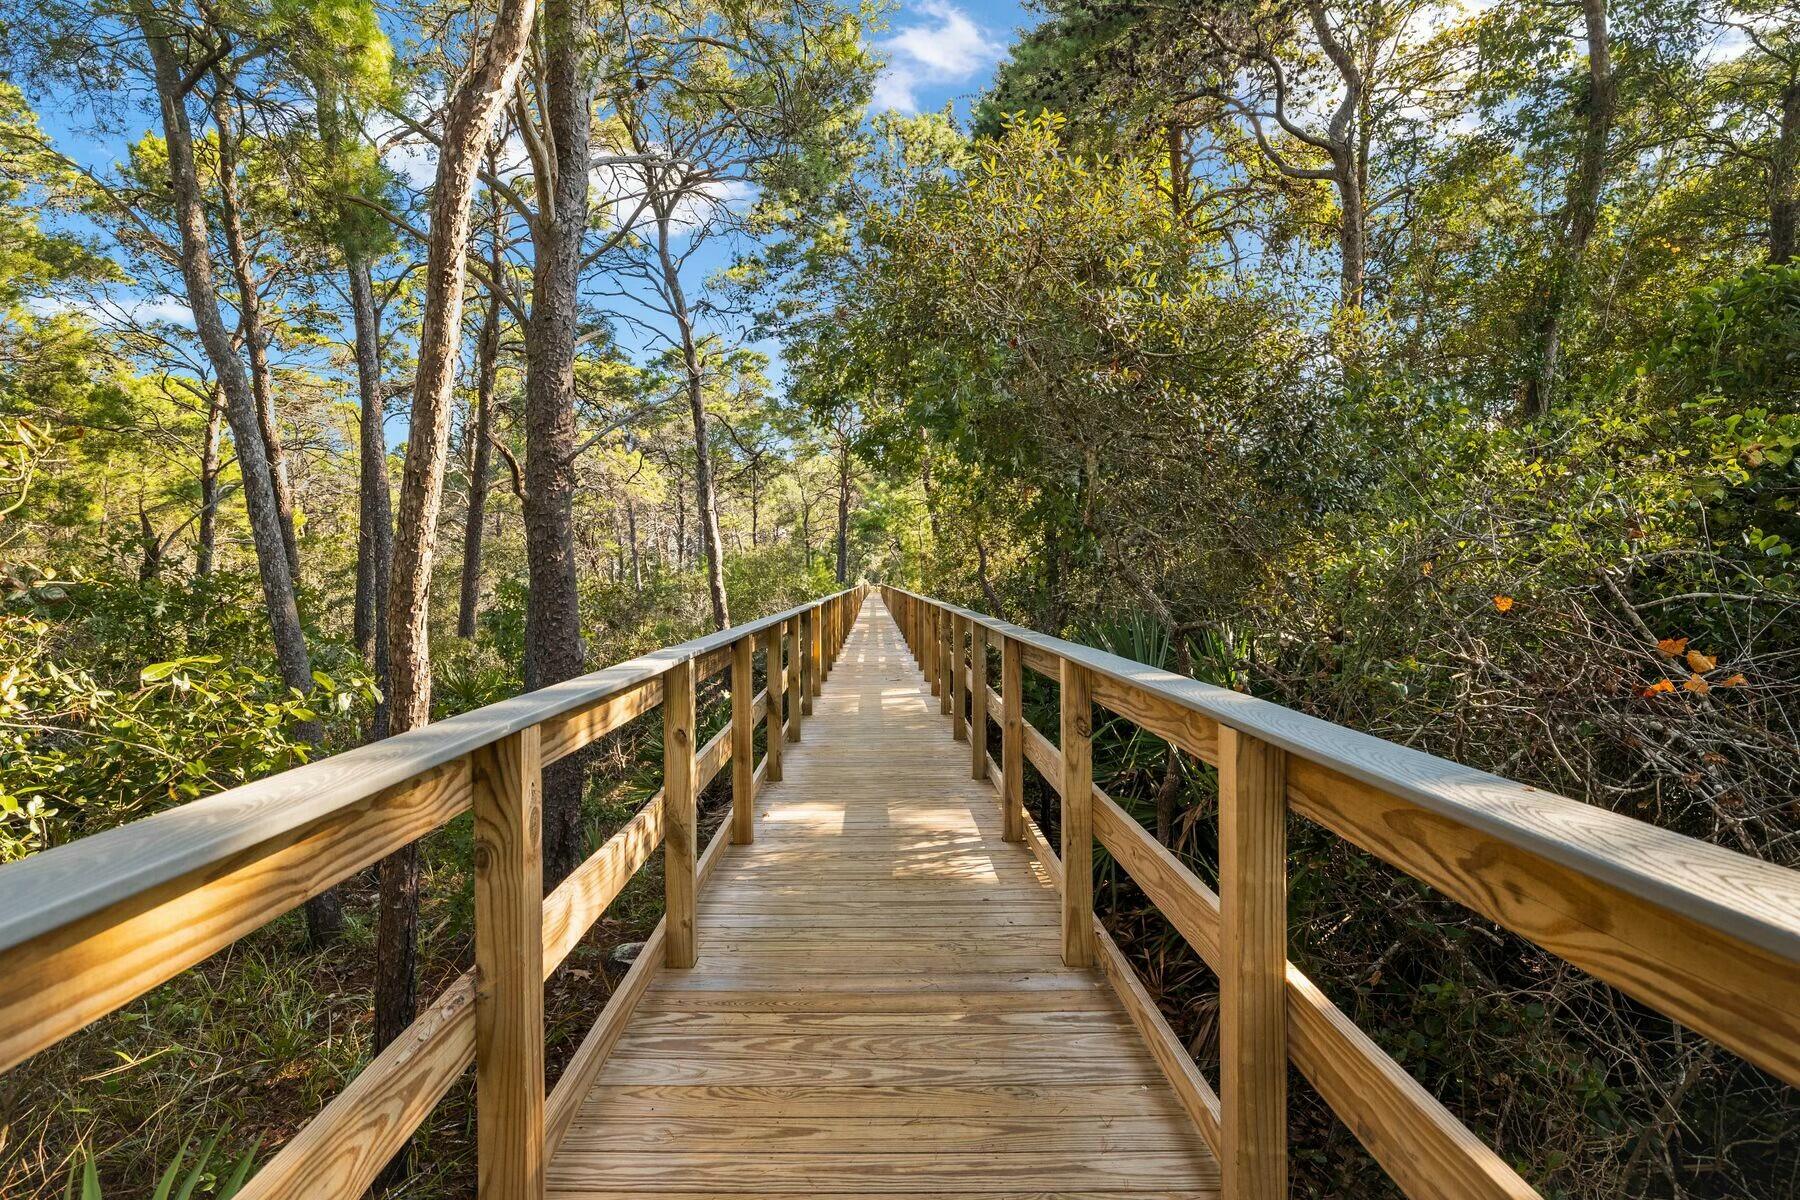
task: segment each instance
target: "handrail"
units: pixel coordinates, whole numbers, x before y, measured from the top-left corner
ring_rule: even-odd
[[[526,728],[568,717],[655,681],[680,660],[698,658],[810,611],[815,605],[803,604],[740,626],[735,626],[266,777],[28,857],[0,871],[0,955],[54,928],[70,925],[131,895],[144,893],[301,829]]]
[[[479,1163],[482,1196],[541,1196],[543,1162],[573,1115],[645,979],[649,960],[641,956],[552,1092],[544,1094],[542,984],[660,843],[665,845],[666,916],[644,953],[691,966],[694,900],[699,884],[728,841],[749,842],[755,788],[780,776],[781,742],[799,740],[804,716],[869,589],[861,586],[260,780],[0,868],[0,1072],[67,1036],[355,872],[472,808],[476,819],[476,970],[461,976],[250,1181],[244,1197],[359,1196],[472,1060],[476,1065]],[[546,897],[541,893],[541,769],[658,706],[664,707],[664,790]],[[696,685],[724,668],[731,670],[731,721],[703,746],[694,747]],[[703,855],[694,856],[695,799],[732,762],[732,813]],[[754,652],[763,647],[769,686],[752,694]],[[766,756],[752,767],[754,725],[767,722]]]
[[[1285,956],[1285,900],[1272,876],[1283,875],[1283,813],[1289,808],[1781,1077],[1800,1085],[1800,873],[1261,701],[897,588],[882,592],[946,713],[962,694],[980,695],[987,717],[1001,727],[1005,772],[981,748],[971,763],[998,787],[1009,841],[1030,833],[1043,855],[1055,856],[1021,809],[1022,762],[1030,760],[1063,802],[1065,851],[1087,860],[1087,826],[1222,980],[1220,1116],[1194,1115],[1221,1157],[1229,1193],[1285,1195],[1282,1063],[1291,1058],[1409,1196],[1535,1196],[1534,1191],[1358,1029]],[[1220,768],[1221,890],[1216,895],[1093,785],[1085,759],[1091,713],[1084,697]],[[1019,678],[1023,666],[1060,680],[1065,698],[1061,749],[1020,717]],[[1054,868],[1065,898],[1065,957],[1082,962],[1092,879]],[[987,687],[986,642],[1002,650],[1002,688]]]

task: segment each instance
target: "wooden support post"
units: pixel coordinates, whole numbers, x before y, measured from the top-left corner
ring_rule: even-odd
[[[692,968],[697,958],[695,935],[696,865],[696,812],[695,671],[693,659],[687,659],[663,673],[664,757],[664,855],[666,927],[665,966],[676,969]]]
[[[1061,786],[1061,853],[1063,868],[1062,946],[1065,966],[1086,967],[1094,963],[1092,876],[1092,830],[1091,685],[1087,670],[1063,658],[1060,669],[1061,696],[1060,745],[1063,767]]]
[[[953,737],[957,740],[968,740],[967,715],[967,693],[969,672],[965,662],[965,643],[969,624],[966,618],[952,613],[950,626],[951,634],[950,668],[952,676],[951,691],[952,699],[951,708]]]
[[[817,676],[817,661],[815,652],[817,632],[817,609],[807,609],[801,616],[801,640],[798,647],[801,663],[801,707],[804,714],[809,716],[814,712],[813,698],[818,689]]]
[[[802,734],[802,719],[804,707],[802,697],[804,682],[801,649],[801,617],[797,615],[784,622],[787,652],[786,669],[787,696],[786,715],[786,738],[792,742],[800,742]]]
[[[922,668],[929,683],[931,695],[937,696],[942,688],[938,668],[940,635],[938,624],[938,611],[934,605],[921,601],[921,640],[924,650]]]
[[[939,683],[940,713],[947,716],[952,710],[953,697],[952,670],[952,617],[945,609],[936,609],[937,669]]]
[[[981,624],[972,622],[970,630],[970,653],[969,686],[971,702],[971,778],[979,780],[987,777],[988,713],[987,686],[987,631]]]
[[[1220,915],[1220,1077],[1223,1195],[1228,1200],[1285,1200],[1288,1192],[1286,1133],[1287,1051],[1285,993],[1286,931],[1285,822],[1286,808],[1286,754],[1283,750],[1220,724],[1219,731]]]
[[[731,839],[733,844],[747,845],[753,842],[755,783],[753,639],[746,634],[733,643],[731,675],[732,769],[732,788]]]
[[[1023,842],[1025,834],[1023,803],[1023,771],[1022,656],[1019,642],[1002,634],[1001,650],[1002,746],[1001,768],[1002,778],[1003,839],[1010,842]]]
[[[475,885],[476,982],[475,1009],[478,1146],[478,1193],[481,1200],[537,1200],[544,1195],[544,1067],[540,729],[534,725],[475,752],[472,757]]]
[[[782,661],[784,623],[778,623],[765,631],[766,717],[766,739],[767,781],[772,783],[782,781],[782,750],[786,735],[783,715],[785,699],[785,682]]]
[[[809,714],[814,711],[811,698],[822,694],[823,676],[823,605],[812,608],[809,612],[809,698],[807,704],[807,710]]]

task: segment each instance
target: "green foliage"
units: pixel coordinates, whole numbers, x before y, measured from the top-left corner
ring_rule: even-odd
[[[0,862],[304,762],[320,750],[303,740],[304,728],[323,721],[328,743],[352,737],[375,696],[372,682],[353,660],[325,669],[330,654],[320,654],[312,692],[303,698],[280,684],[268,658],[254,579],[218,577],[188,585],[138,585],[97,577],[69,583],[38,582],[19,591],[0,614],[0,701]]]
[[[149,1200],[192,1200],[194,1196],[210,1197],[214,1200],[229,1200],[241,1190],[254,1164],[257,1147],[252,1144],[236,1161],[214,1165],[214,1156],[221,1134],[215,1132],[200,1147],[190,1166],[187,1160],[192,1141],[184,1142],[159,1179]],[[71,1172],[65,1191],[65,1200],[104,1200],[95,1158],[90,1152]]]

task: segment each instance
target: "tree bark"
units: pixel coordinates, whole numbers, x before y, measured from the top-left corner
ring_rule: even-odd
[[[1536,373],[1527,390],[1527,415],[1540,416],[1548,412],[1555,401],[1561,368],[1566,310],[1597,222],[1607,163],[1609,141],[1616,114],[1617,92],[1611,61],[1606,0],[1582,0],[1588,50],[1588,81],[1583,138],[1576,170],[1571,177],[1562,228],[1552,248],[1543,310],[1539,325],[1539,358]]]
[[[213,572],[216,555],[217,513],[220,497],[220,478],[225,405],[222,389],[216,384],[210,389],[207,422],[201,457],[201,507],[199,512],[195,574],[203,579]]]
[[[1773,264],[1791,263],[1800,249],[1800,73],[1790,78],[1782,94],[1782,114],[1770,171],[1770,217],[1769,262]]]
[[[502,0],[476,60],[458,82],[445,111],[432,197],[424,292],[411,420],[400,494],[388,613],[391,721],[396,733],[425,725],[430,711],[429,593],[448,448],[451,405],[461,333],[472,199],[482,150],[492,134],[495,119],[518,75],[534,16],[535,0]],[[381,902],[377,925],[375,1045],[381,1049],[403,1032],[416,1013],[416,938],[419,874],[417,845],[392,853],[381,865]]]
[[[672,197],[660,194],[655,203],[658,237],[658,253],[665,285],[680,334],[686,393],[691,414],[696,460],[695,473],[697,514],[699,518],[712,613],[716,630],[731,625],[724,582],[721,543],[704,397],[704,378],[689,306],[670,250]]]
[[[292,489],[273,396],[272,374],[267,351],[269,336],[262,319],[261,298],[250,249],[243,227],[237,177],[239,136],[230,111],[226,82],[215,97],[213,108],[218,135],[220,206],[226,246],[239,299],[239,323],[250,366],[249,379],[275,497],[289,573],[297,582],[300,569]]]
[[[1352,124],[1363,113],[1367,79],[1351,47],[1339,39],[1332,30],[1322,0],[1309,0],[1307,7],[1315,35],[1339,75],[1345,89],[1344,97],[1333,113],[1324,142],[1332,165],[1331,176],[1339,194],[1340,290],[1340,306],[1345,309],[1361,308],[1365,302],[1367,217],[1362,156],[1358,151],[1360,140]]]
[[[533,690],[580,675],[584,667],[572,510],[576,438],[574,374],[583,238],[588,222],[592,78],[582,47],[583,7],[579,0],[544,0],[542,34],[545,75],[539,98],[549,156],[539,160],[539,209],[532,223],[533,257],[532,304],[525,337],[527,368],[525,407],[527,452],[524,509],[529,588],[526,618],[525,686]],[[553,886],[578,864],[582,855],[581,800],[584,771],[579,755],[545,767],[543,782],[543,859],[545,887]]]
[[[840,441],[839,456],[836,549],[836,579],[840,587],[847,584],[849,564],[848,553],[848,532],[850,507],[851,455],[848,439]]]
[[[469,432],[468,498],[464,532],[464,548],[461,576],[457,633],[460,638],[471,639],[476,636],[486,503],[491,484],[491,463],[500,322],[499,295],[491,293],[483,320],[477,354],[477,390],[474,415]]]
[[[220,311],[208,222],[194,152],[192,128],[182,93],[183,59],[176,40],[182,34],[147,0],[132,0],[131,10],[149,49],[165,133],[174,220],[180,233],[182,274],[197,334],[226,398],[226,416],[234,439],[276,656],[284,683],[304,695],[312,690],[310,659],[296,603],[294,587],[253,394]],[[308,931],[315,942],[327,940],[341,928],[341,912],[334,892],[326,892],[306,904]],[[320,736],[317,722],[304,722],[295,730],[298,739],[315,744]]]
[[[636,512],[634,500],[628,495],[626,501],[627,531],[630,549],[631,574],[634,591],[634,596],[641,596],[643,588],[641,561]]]
[[[380,332],[369,263],[353,250],[346,250],[348,282],[353,320],[360,406],[359,423],[359,513],[356,588],[354,606],[354,634],[359,653],[372,670],[384,697],[376,706],[370,733],[371,741],[387,736],[390,727],[389,670],[388,602],[393,552],[393,525],[381,387]]]

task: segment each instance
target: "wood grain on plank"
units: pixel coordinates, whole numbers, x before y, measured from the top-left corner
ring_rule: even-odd
[[[668,926],[665,939],[665,964],[678,969],[692,967],[696,956],[694,919],[696,852],[696,800],[698,789],[695,743],[695,673],[692,661],[676,664],[664,675],[664,856],[665,910]]]
[[[1287,1019],[1284,992],[1287,932],[1286,842],[1286,753],[1279,748],[1231,729],[1221,730],[1219,755],[1220,929],[1220,1042],[1221,1158],[1226,1194],[1237,1200],[1285,1200],[1288,1191],[1286,1135]]]
[[[1019,645],[1011,639],[1002,639],[1001,709],[1002,713],[1002,758],[1000,763],[999,782],[1002,806],[1003,840],[1016,843],[1024,838],[1023,792],[1024,729],[1022,691],[1022,663]]]
[[[543,761],[547,765],[579,750],[658,706],[662,700],[661,678],[651,678],[618,695],[546,721],[539,727]]]
[[[1326,769],[1296,760],[1291,769],[1289,794],[1293,809],[1474,910],[1800,1087],[1800,962],[1740,939],[1686,910],[1627,892],[1518,845],[1493,838],[1439,813]],[[1668,874],[1679,875],[1694,865],[1680,854],[1687,839],[1632,822],[1618,851],[1661,862]]]
[[[1063,966],[1059,899],[1041,863],[1005,838],[989,781],[972,778],[950,730],[877,600],[836,630],[839,662],[815,708],[818,734],[786,757],[783,780],[758,794],[755,843],[728,847],[702,889],[695,914],[700,952],[692,970],[655,973],[614,1042],[553,1163],[554,1187],[625,1195],[722,1190],[742,1195],[903,1189],[1005,1195],[1076,1186],[1030,1175],[1039,1159],[1086,1162],[1084,1180],[1108,1194],[1217,1196],[1215,1162],[1112,988],[1097,971]],[[942,623],[927,628],[955,699]]]
[[[529,728],[474,753],[475,1031],[476,1093],[479,1191],[484,1200],[538,1200],[544,1189],[544,1107],[545,1101],[543,1004],[542,771],[537,727]]]
[[[109,1013],[357,871],[426,834],[467,809],[471,792],[468,759],[460,758],[427,771],[417,779],[374,793],[270,839],[250,842],[234,854],[208,860],[200,869],[116,899],[0,954],[0,1070],[4,1070]],[[34,861],[28,859],[0,870],[0,876]]]

